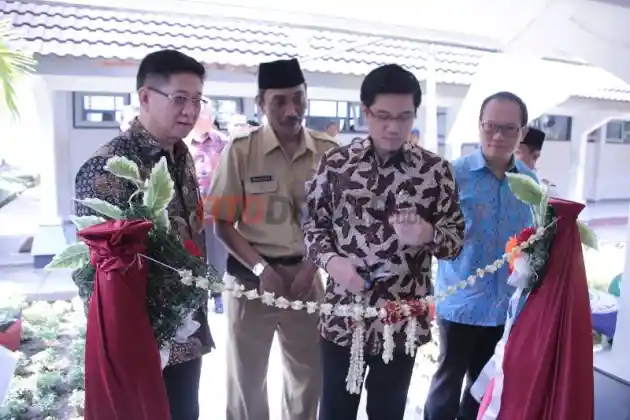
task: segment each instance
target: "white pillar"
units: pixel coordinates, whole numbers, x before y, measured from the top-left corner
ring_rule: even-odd
[[[32,76],[30,82],[33,96],[36,104],[35,108],[36,114],[33,119],[36,123],[38,130],[37,156],[39,156],[39,170],[41,182],[39,189],[41,193],[39,227],[34,237],[31,253],[34,259],[35,268],[40,268],[47,264],[53,256],[65,246],[67,242],[63,227],[63,223],[60,213],[60,203],[59,188],[60,182],[66,182],[63,169],[59,164],[61,156],[55,134],[55,118],[53,98],[53,92],[43,78],[39,76]]]
[[[570,95],[576,84],[578,74],[563,64],[522,56],[499,54],[494,54],[485,58],[479,66],[453,126],[448,136],[449,149],[452,154],[449,158],[458,158],[461,152],[461,145],[473,138],[477,138],[480,107],[484,99],[491,94],[501,91],[510,91],[521,97],[527,105],[530,120],[539,116],[551,108],[565,101]]]
[[[607,129],[607,125],[605,122],[599,129],[598,135],[594,149],[594,169],[592,178],[588,182],[590,194],[585,197],[587,200],[598,201],[599,199],[599,195],[597,187],[600,170],[605,164],[603,161],[604,156],[603,149],[606,143]]]
[[[437,96],[436,65],[435,61],[434,46],[430,44],[426,65],[427,69],[427,76],[425,82],[424,106],[425,116],[424,133],[421,133],[421,143],[424,148],[434,153],[438,153],[438,132],[437,111],[438,113]]]

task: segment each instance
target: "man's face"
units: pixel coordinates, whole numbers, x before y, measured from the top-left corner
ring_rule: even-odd
[[[523,162],[527,166],[531,169],[534,170],[536,166],[536,163],[540,155],[540,151],[531,151],[530,148],[523,144],[519,144],[515,152],[515,157]]]
[[[167,83],[156,86],[144,86],[138,91],[142,110],[146,113],[151,124],[147,129],[162,142],[173,144],[189,135],[196,123],[201,110],[203,83],[199,76],[189,73],[172,74]]]
[[[339,129],[337,124],[330,124],[327,128],[326,130],[327,134],[334,138],[335,137],[339,134]]]
[[[302,128],[302,123],[304,116],[307,102],[305,85],[303,84],[295,87],[283,89],[267,89],[264,93],[263,97],[259,99],[259,104],[266,116],[269,124],[277,134],[289,136],[299,133]]]
[[[512,101],[494,99],[487,103],[483,112],[479,126],[479,131],[481,146],[486,157],[491,158],[508,161],[511,157],[522,138],[521,110],[518,104]]]
[[[409,94],[382,94],[377,96],[375,101],[369,109],[364,105],[361,106],[366,119],[369,133],[376,147],[384,151],[396,151],[408,140],[412,129],[416,113],[413,101],[413,95]]]

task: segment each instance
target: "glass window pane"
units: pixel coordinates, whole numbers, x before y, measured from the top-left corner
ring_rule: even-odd
[[[126,98],[123,96],[117,96],[115,99],[115,109],[118,110],[123,110],[126,105]]]
[[[236,101],[232,100],[218,100],[218,112],[224,114],[236,114],[238,111],[238,109]]]
[[[337,102],[337,116],[343,118],[349,117],[348,116],[348,103],[346,102]]]
[[[609,139],[614,139],[621,140],[623,137],[623,123],[620,121],[611,121],[607,124],[606,129],[606,138]]]
[[[92,110],[112,110],[112,111],[116,110],[115,102],[116,96],[90,96],[90,105],[89,109]]]
[[[90,112],[86,113],[86,120],[90,122],[102,122],[103,120],[103,114],[99,112]]]
[[[336,117],[337,113],[337,103],[334,101],[325,101],[313,100],[309,102],[309,116],[318,117]]]
[[[437,131],[438,139],[442,138],[443,139],[445,138],[446,134],[446,114],[444,111],[438,110],[437,115]]]

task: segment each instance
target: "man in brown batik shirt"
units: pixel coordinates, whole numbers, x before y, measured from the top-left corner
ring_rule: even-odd
[[[446,160],[407,141],[421,100],[420,85],[414,75],[397,65],[386,65],[376,69],[366,76],[361,87],[361,101],[370,136],[366,139],[326,152],[308,189],[304,225],[305,242],[309,257],[330,274],[324,301],[331,304],[352,304],[356,295],[361,295],[372,305],[381,306],[388,300],[424,298],[431,290],[431,258],[453,259],[460,253],[464,235],[464,223],[451,166]],[[366,321],[366,346],[365,362],[369,368],[366,381],[368,417],[372,419],[403,420],[408,389],[414,366],[414,358],[404,353],[404,321],[394,328],[396,347],[393,360],[385,364],[381,356],[383,348],[383,323],[379,319]],[[356,419],[360,396],[347,393],[345,380],[349,367],[352,326],[350,318],[322,315],[320,322],[323,375],[323,390],[319,420]],[[424,344],[430,340],[428,314],[418,319],[417,344]]]
[[[164,50],[147,55],[140,64],[137,76],[137,86],[140,103],[139,116],[133,120],[126,131],[103,146],[80,167],[75,180],[75,194],[77,199],[98,198],[120,207],[125,207],[131,195],[136,189],[132,183],[116,177],[104,169],[108,159],[114,156],[123,156],[132,160],[138,165],[143,176],[148,176],[152,168],[163,156],[167,158],[169,172],[176,185],[176,192],[168,207],[171,222],[184,240],[193,239],[205,257],[205,243],[203,227],[203,210],[192,158],[182,140],[190,133],[198,117],[203,100],[202,93],[205,71],[204,66],[194,59],[175,50]],[[201,369],[201,356],[209,352],[213,345],[207,319],[207,303],[195,314],[194,319],[202,325],[185,343],[172,342],[168,364],[162,372],[168,396],[172,420],[197,420],[199,416],[198,394]],[[77,203],[76,216],[92,215],[92,210]],[[88,298],[86,291],[80,291],[82,298]]]

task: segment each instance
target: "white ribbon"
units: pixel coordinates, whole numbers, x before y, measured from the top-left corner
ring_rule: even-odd
[[[176,332],[173,340],[178,343],[186,343],[189,337],[197,331],[201,324],[193,319],[193,313],[190,313],[184,320]],[[164,369],[168,363],[170,356],[171,344],[167,342],[160,350],[161,368]]]
[[[503,336],[496,346],[494,355],[486,365],[476,381],[471,388],[471,395],[479,401],[481,401],[493,378],[494,383],[489,403],[483,415],[479,420],[496,420],[499,414],[504,381],[503,365],[505,346],[507,342],[517,314],[524,289],[528,285],[533,274],[529,265],[529,260],[528,256],[524,255],[514,260],[514,270],[508,279],[508,284],[518,287],[510,299]]]

